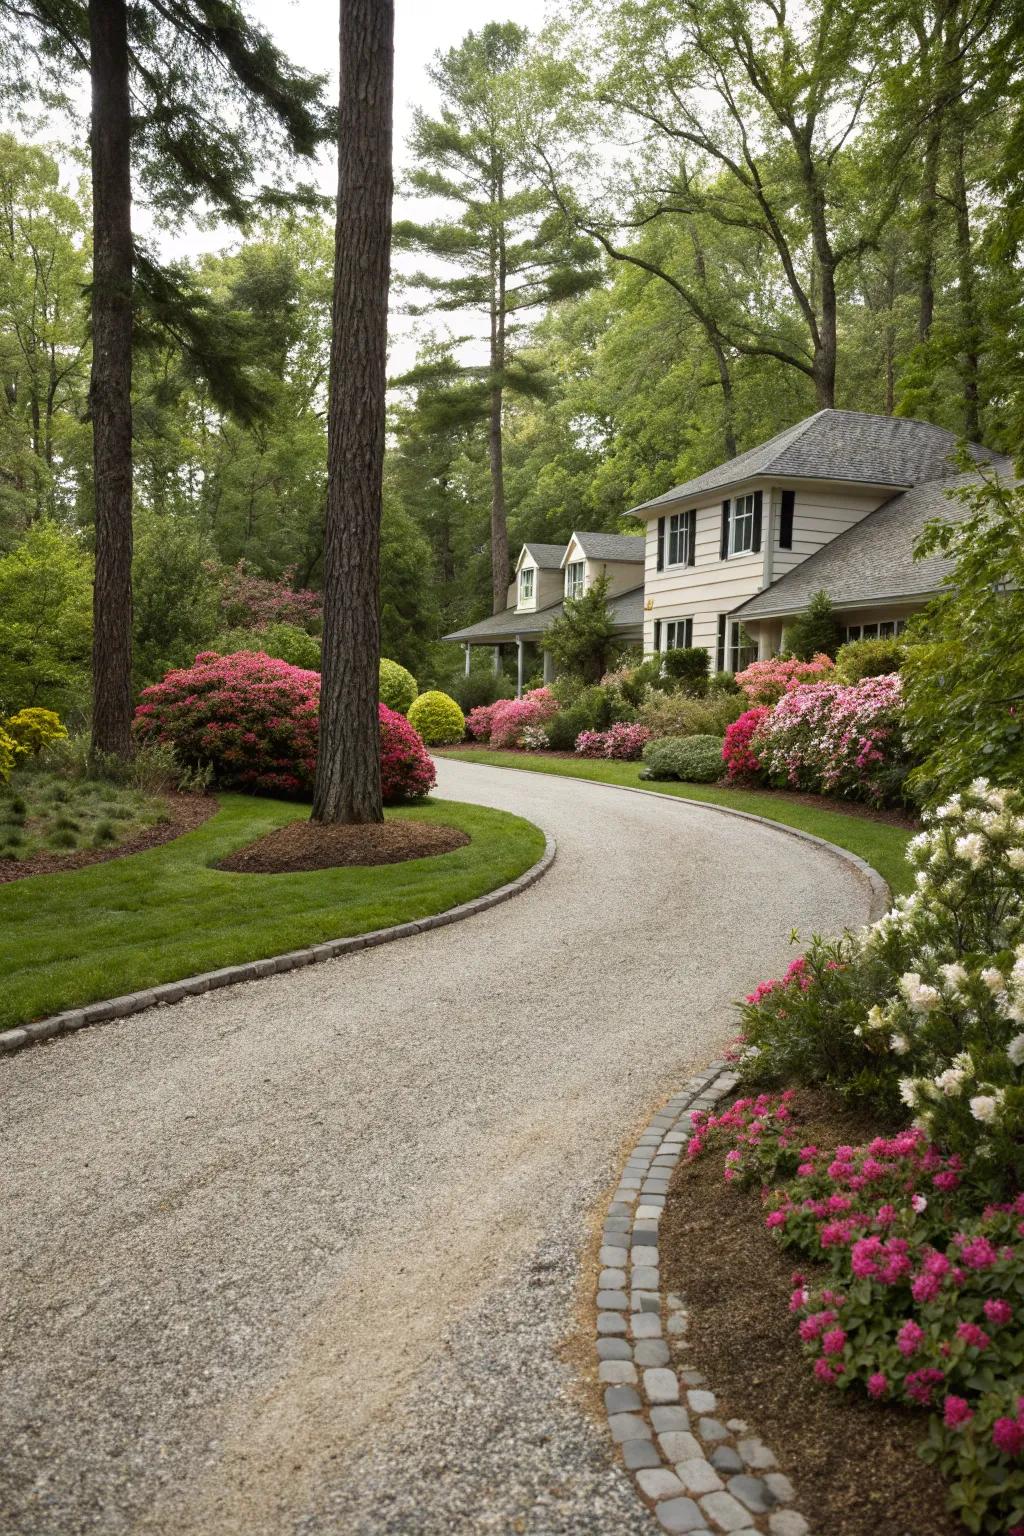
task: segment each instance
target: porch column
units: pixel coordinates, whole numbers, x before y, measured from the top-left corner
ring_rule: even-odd
[[[523,691],[524,671],[524,642],[521,636],[516,636],[517,656],[517,688],[516,697],[521,699]]]
[[[465,661],[465,665],[464,669],[466,677],[470,674],[471,668],[471,646],[469,642],[464,643]]]
[[[758,631],[758,660],[769,660],[773,653],[773,626],[762,622]]]
[[[501,669],[501,645],[498,644],[493,647],[493,671],[495,676],[500,675]]]
[[[555,673],[553,658],[549,651],[545,650],[542,652],[543,658],[543,682],[546,685],[554,681]]]

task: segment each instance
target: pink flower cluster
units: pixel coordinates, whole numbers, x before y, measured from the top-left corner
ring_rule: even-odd
[[[901,728],[903,713],[902,682],[898,674],[867,678],[851,687],[832,683],[795,687],[784,695],[751,736],[747,745],[770,782],[790,788],[858,796],[877,802],[886,798],[894,773],[899,773],[902,756]]]
[[[758,984],[752,993],[747,995],[745,1000],[748,1004],[757,1005],[763,1002],[767,997],[794,986],[798,987],[800,991],[806,991],[811,985],[811,978],[809,974],[805,957],[801,955],[793,960],[782,977],[763,981]]]
[[[227,656],[205,651],[197,656],[193,666],[172,671],[159,683],[144,690],[135,717],[133,730],[138,741],[172,746],[183,763],[197,766],[211,763],[218,785],[284,796],[302,796],[311,791],[316,765],[320,675],[258,652],[242,652]],[[382,794],[386,803],[422,798],[433,786],[437,774],[418,734],[401,715],[380,704]]]
[[[752,745],[756,733],[764,720],[770,715],[771,711],[767,706],[757,706],[746,711],[726,728],[722,754],[726,767],[726,780],[731,783],[749,781],[757,778],[761,765]]]
[[[548,688],[542,687],[526,693],[521,699],[499,700],[492,704],[473,708],[466,720],[467,730],[474,739],[485,742],[497,749],[517,748],[522,745],[522,733],[526,727],[545,725],[558,711],[559,706]]]
[[[773,705],[786,693],[800,684],[809,684],[827,680],[834,671],[834,662],[826,654],[820,653],[810,661],[771,659],[756,661],[735,676],[736,684],[746,695],[751,705]]]
[[[295,572],[289,568],[276,580],[260,577],[250,572],[245,562],[241,560],[234,568],[224,574],[221,581],[220,602],[223,619],[227,627],[261,630],[275,624],[288,624],[314,632],[318,631],[322,617],[322,595],[309,589],[294,589],[293,584]]]
[[[641,757],[643,749],[652,738],[652,731],[643,725],[620,722],[613,725],[604,731],[583,731],[577,737],[575,743],[575,754],[582,757],[635,761]]]

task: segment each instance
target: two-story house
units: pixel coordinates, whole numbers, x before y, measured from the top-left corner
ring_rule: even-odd
[[[608,579],[609,608],[618,634],[625,643],[639,646],[643,640],[643,578],[645,551],[643,538],[595,532],[574,532],[567,546],[528,542],[522,547],[508,593],[507,609],[443,637],[465,647],[465,667],[469,672],[472,646],[493,647],[495,670],[500,668],[502,647],[511,643],[516,646],[518,694],[547,625],[562,612],[565,599],[580,598],[600,575]],[[550,655],[542,651],[544,680],[549,682],[554,677]]]
[[[945,494],[957,481],[955,434],[922,421],[824,409],[750,450],[632,510],[648,523],[644,589],[644,651],[655,652],[690,644],[707,648],[715,670],[735,670],[780,650],[785,627],[821,589],[829,593],[847,638],[893,634],[941,587],[949,566],[943,559],[914,562],[913,547],[926,522],[936,516],[957,517],[959,505]],[[1009,461],[971,444],[969,454],[1004,474],[1013,474]]]

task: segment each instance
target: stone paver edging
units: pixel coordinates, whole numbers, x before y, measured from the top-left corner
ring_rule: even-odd
[[[220,988],[286,972],[461,921],[507,901],[536,883],[552,867],[558,846],[552,836],[545,834],[545,851],[535,863],[515,879],[475,899],[427,917],[359,935],[324,942],[276,956],[225,967],[59,1013],[30,1024],[0,1033],[0,1054],[7,1054],[92,1025],[132,1016],[155,1006],[166,1006]]]
[[[630,1155],[604,1221],[597,1295],[596,1350],[610,1433],[638,1489],[663,1531],[698,1536],[732,1532],[736,1536],[808,1536],[809,1524],[792,1506],[794,1490],[769,1449],[742,1420],[719,1421],[717,1398],[702,1373],[685,1359],[687,1314],[684,1297],[664,1295],[660,1281],[658,1229],[672,1172],[688,1141],[692,1112],[709,1110],[736,1087],[737,1077],[725,1061],[718,1061],[689,1081],[650,1121]]]
[[[868,862],[849,850],[828,840],[770,817],[707,801],[631,785],[622,785],[581,775],[558,775],[597,787],[655,798],[671,803],[700,808],[763,825],[819,847],[852,865],[864,879],[871,892],[868,922],[874,922],[887,911],[892,901],[892,893],[886,881]],[[535,773],[539,770],[490,763],[482,765],[513,773]],[[451,757],[452,761],[473,763],[472,757]]]

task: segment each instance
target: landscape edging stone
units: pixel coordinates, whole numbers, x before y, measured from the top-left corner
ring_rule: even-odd
[[[702,1536],[725,1530],[741,1536],[809,1536],[809,1522],[793,1507],[794,1491],[771,1451],[744,1420],[719,1421],[715,1390],[685,1353],[688,1316],[684,1297],[664,1291],[657,1237],[672,1172],[689,1142],[694,1111],[708,1112],[734,1091],[739,1078],[727,1061],[718,1060],[691,1079],[652,1116],[625,1162],[619,1185],[608,1204],[599,1256],[595,1344],[609,1432],[639,1493],[663,1532]]]
[[[507,901],[532,886],[549,871],[558,849],[554,838],[545,833],[545,848],[540,858],[519,876],[490,892],[432,916],[359,935],[327,941],[276,956],[220,968],[55,1014],[27,1025],[0,1032],[0,1054],[9,1055],[24,1048],[89,1026],[135,1015],[155,1006],[165,1006],[226,986],[252,981],[346,955],[469,918]]]

